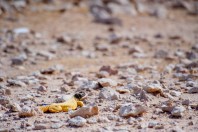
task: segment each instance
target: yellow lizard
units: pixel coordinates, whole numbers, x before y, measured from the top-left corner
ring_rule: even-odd
[[[65,102],[61,103],[53,103],[49,105],[41,106],[40,107],[40,108],[45,114],[46,112],[53,113],[64,112],[68,112],[70,110],[75,110],[78,106],[82,107],[84,104],[81,100],[85,98],[85,93],[81,92],[77,93],[72,97],[72,98]]]

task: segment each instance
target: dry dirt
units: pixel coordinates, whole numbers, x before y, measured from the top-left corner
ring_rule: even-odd
[[[98,105],[100,111],[98,115],[89,118],[86,120],[104,118],[113,115],[117,116],[119,120],[114,120],[104,119],[108,121],[97,122],[93,124],[87,123],[82,127],[74,127],[67,124],[69,118],[68,113],[50,113],[23,118],[18,117],[18,112],[14,112],[10,111],[10,107],[2,104],[0,111],[0,131],[35,131],[34,128],[35,123],[40,123],[50,126],[56,122],[63,125],[59,128],[55,129],[49,128],[36,131],[119,131],[183,131],[198,131],[198,113],[197,109],[198,99],[198,93],[187,93],[190,87],[186,88],[189,80],[179,80],[178,77],[173,77],[174,73],[178,73],[192,75],[191,81],[197,86],[198,76],[197,65],[194,70],[190,69],[184,68],[185,62],[197,62],[197,56],[192,59],[187,59],[185,53],[192,50],[192,46],[198,43],[198,17],[194,15],[190,15],[181,9],[172,9],[168,10],[168,18],[160,19],[153,16],[145,15],[130,16],[126,14],[117,16],[123,21],[122,26],[114,26],[95,23],[87,10],[79,7],[75,7],[62,13],[55,11],[40,11],[34,12],[26,9],[23,13],[15,13],[10,15],[3,15],[0,19],[0,76],[2,80],[0,83],[4,89],[10,89],[11,95],[1,94],[1,97],[8,97],[11,103],[18,103],[21,107],[24,105],[35,107],[43,103],[52,103],[56,99],[64,95],[71,95],[80,88],[78,84],[71,86],[67,84],[75,74],[79,74],[84,78],[94,81],[98,80],[97,74],[102,66],[110,66],[114,69],[118,70],[118,74],[106,76],[106,78],[110,78],[118,82],[122,86],[139,84],[143,86],[155,80],[160,81],[165,87],[164,92],[168,94],[172,91],[178,91],[182,94],[177,97],[164,97],[150,93],[146,93],[149,97],[149,101],[141,101],[136,97],[131,89],[129,93],[123,94],[119,94],[120,98],[115,100],[103,99],[98,98],[101,89],[90,89],[86,91],[89,95],[87,100],[85,100],[85,105],[95,104]],[[55,73],[48,75],[41,75],[41,77],[36,77],[38,82],[31,84],[27,84],[24,86],[9,86],[7,80],[12,78],[15,79],[20,76],[29,76],[36,72],[53,66],[58,64],[64,67],[63,71],[55,71]],[[128,123],[129,118],[124,118],[119,116],[119,110],[113,112],[110,108],[114,109],[118,106],[127,103],[143,103],[148,111],[139,117],[132,117],[135,121],[131,124]],[[160,112],[160,103],[170,99],[177,104],[181,104],[184,99],[190,99],[190,105],[183,105],[186,109],[182,117],[172,117],[170,113]],[[65,43],[59,43],[56,41],[58,37],[66,33],[78,38],[73,43],[73,49]],[[27,56],[27,60],[20,65],[11,65],[11,59],[23,53],[26,47],[30,52]],[[26,27],[35,32],[17,36],[7,33],[18,27]],[[136,57],[132,54],[128,54],[130,47],[139,47],[142,51],[143,57]],[[46,60],[46,58],[35,54],[40,51],[47,51],[54,55],[53,59]],[[158,50],[164,50],[171,57],[167,58],[161,57],[157,58],[153,57]],[[161,124],[163,128],[152,128],[144,127],[148,122],[155,121]],[[121,36],[115,44],[111,44],[108,39],[112,33]],[[109,48],[107,51],[99,51],[95,50],[95,43],[102,44]],[[169,64],[175,66],[179,64],[182,65],[178,71],[174,69],[169,72],[164,72]],[[37,87],[41,85],[47,86],[47,92],[38,92]],[[27,95],[31,96],[34,100],[20,101]],[[66,87],[67,92],[60,92],[60,87]],[[7,17],[13,17],[17,20],[12,21]],[[88,58],[85,53],[94,55]],[[120,67],[125,64],[130,64],[131,66]],[[35,37],[37,33],[42,37]],[[181,55],[174,55],[180,51]],[[110,27],[115,31],[109,31]],[[112,89],[115,89],[121,86],[117,86]],[[122,79],[119,77],[126,76]]]

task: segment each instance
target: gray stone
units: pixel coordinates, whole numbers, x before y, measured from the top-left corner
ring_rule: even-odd
[[[106,117],[99,117],[98,120],[99,123],[107,123],[111,121]]]
[[[34,128],[34,130],[40,130],[49,129],[51,127],[47,124],[36,124]]]
[[[58,122],[60,123],[53,123],[51,126],[52,129],[57,129],[62,127],[63,125],[63,123]]]
[[[25,60],[27,60],[27,55],[24,53],[23,53],[18,56],[14,58],[12,58],[12,59],[11,62],[12,60],[12,65],[22,65]]]
[[[78,116],[75,117],[70,119],[69,120],[68,122],[70,126],[82,127],[83,126],[86,124],[87,120],[82,117]]]
[[[88,120],[87,118],[87,123],[90,124],[96,124],[97,123],[97,119],[95,118],[89,118]]]
[[[115,100],[119,99],[119,93],[117,92],[113,89],[109,87],[105,87],[102,89],[101,90],[99,94],[99,98],[104,99]]]
[[[190,93],[198,93],[198,87],[194,87],[192,88],[191,88],[187,91]]]
[[[181,92],[177,91],[172,91],[169,93],[173,96],[179,97],[181,94]]]
[[[7,81],[8,84],[21,87],[25,87],[27,85],[25,83],[19,80],[9,79]]]
[[[171,112],[171,115],[177,117],[182,117],[186,109],[184,108],[186,107],[180,106],[175,106]]]
[[[134,117],[139,116],[147,111],[145,107],[141,105],[136,105],[129,103],[130,104],[125,104],[121,106],[119,113],[120,116],[123,117],[130,117],[130,116]]]

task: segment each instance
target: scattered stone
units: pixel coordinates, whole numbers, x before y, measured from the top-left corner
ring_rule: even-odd
[[[96,124],[97,122],[96,118],[89,118],[88,120],[87,118],[87,123],[90,124]]]
[[[44,57],[46,60],[50,60],[55,57],[55,55],[47,51],[42,51],[44,50],[37,52],[37,55]]]
[[[177,91],[172,91],[169,93],[173,96],[179,97],[181,94],[181,92]]]
[[[186,111],[185,107],[181,106],[175,106],[171,112],[171,115],[175,117],[182,117],[184,113],[185,109]]]
[[[51,127],[47,124],[36,124],[34,128],[34,130],[40,130],[49,129]]]
[[[159,124],[157,121],[150,121],[148,124],[149,129],[150,128],[153,128]]]
[[[172,101],[168,100],[168,101],[162,103],[161,108],[164,112],[171,112],[173,110],[174,106]]]
[[[110,120],[114,120],[115,121],[119,119],[120,118],[116,115],[109,115],[106,117]]]
[[[147,111],[145,107],[141,105],[127,104],[123,104],[125,105],[121,106],[119,113],[120,116],[123,117],[130,117],[130,116],[134,117],[139,116],[146,112]]]
[[[6,105],[10,103],[10,99],[8,97],[4,96],[0,96],[0,105],[6,106]]]
[[[70,36],[67,34],[63,34],[65,35],[62,35],[58,37],[57,38],[57,42],[69,44],[72,44],[74,41],[74,39]]]
[[[41,85],[40,87],[39,85],[38,91],[41,92],[47,92],[47,88],[45,86]]]
[[[99,84],[103,87],[113,87],[117,86],[117,82],[111,79],[107,78],[103,78],[98,80]]]
[[[190,104],[190,100],[188,99],[186,99],[182,101],[182,105],[184,105],[189,106]]]
[[[11,85],[22,87],[25,87],[27,85],[25,83],[19,80],[9,79],[8,78],[7,82],[10,86]]]
[[[27,59],[27,55],[24,53],[20,54],[19,56],[12,58],[12,59],[11,62],[12,60],[12,65],[22,65],[24,61],[28,60]]]
[[[106,117],[99,117],[98,120],[99,123],[106,123],[110,122],[108,118]]]
[[[25,27],[21,27],[19,28],[15,28],[13,31],[14,33],[18,35],[21,34],[26,34],[30,32],[29,28]]]
[[[81,127],[85,125],[87,121],[85,121],[87,120],[82,117],[78,116],[75,117],[70,119],[69,120],[68,122],[70,126],[72,126]]]
[[[55,100],[56,103],[60,103],[64,102],[68,100],[73,96],[70,95],[64,95],[60,97]]]
[[[11,109],[9,109],[13,112],[20,112],[22,110],[19,104],[15,103],[14,102],[11,106]]]
[[[119,87],[115,89],[117,90],[116,91],[120,93],[121,94],[130,93],[130,90],[127,89],[123,87]]]
[[[82,107],[79,109],[70,114],[70,118],[71,116],[72,118],[78,116],[80,116],[84,118],[90,117],[95,115],[99,114],[99,110],[98,106],[91,106],[87,107],[85,106],[83,107]]]
[[[136,47],[131,47],[128,52],[128,54],[141,53],[143,53],[143,51],[140,47],[134,46]]]
[[[160,50],[156,51],[156,52],[154,56],[156,58],[166,58],[168,56],[168,52],[163,50]]]
[[[63,125],[63,123],[58,122],[60,123],[53,123],[51,126],[52,129],[57,129],[62,127]]]
[[[96,50],[98,51],[105,52],[110,50],[110,47],[106,44],[100,44],[96,45]]]
[[[198,93],[198,87],[195,86],[195,87],[189,89],[188,92],[191,93]]]
[[[23,106],[22,110],[19,112],[19,117],[28,117],[35,116],[36,115],[36,111],[33,109],[27,106]]]
[[[109,75],[116,75],[118,72],[118,70],[110,68],[112,67],[110,66],[102,66],[99,71],[101,71],[99,72],[105,71],[109,73]]]
[[[103,88],[102,88],[99,94],[99,98],[104,99],[115,100],[119,99],[119,93],[117,92],[113,89],[109,87],[105,87]]]
[[[145,86],[144,89],[146,92],[151,93],[158,93],[162,95],[163,95],[162,91],[162,87],[159,82],[154,82],[156,83],[151,83]]]

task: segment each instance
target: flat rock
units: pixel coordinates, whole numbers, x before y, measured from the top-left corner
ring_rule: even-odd
[[[123,117],[130,117],[130,116],[134,117],[139,116],[146,112],[147,111],[145,107],[141,105],[136,105],[129,103],[131,104],[125,104],[122,106],[121,107],[119,113],[120,116]]]
[[[95,115],[99,114],[99,110],[98,106],[88,106],[90,107],[86,106],[84,107],[82,107],[79,109],[70,114],[70,117],[73,117],[80,116],[84,118],[90,117]]]
[[[34,130],[40,130],[49,129],[51,127],[47,124],[43,124],[45,123],[41,124],[36,124],[34,128]]]

